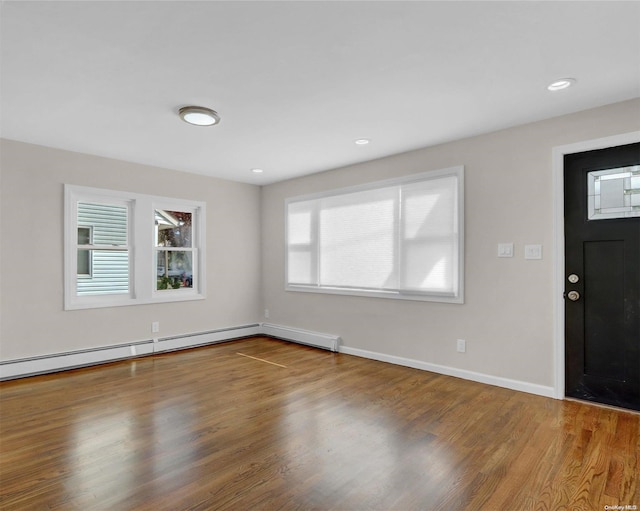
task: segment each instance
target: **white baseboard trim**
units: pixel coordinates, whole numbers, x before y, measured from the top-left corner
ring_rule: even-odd
[[[342,353],[432,372],[542,396],[556,398],[554,388],[465,370],[346,346],[340,346],[341,338],[336,335],[327,334],[267,323],[262,323],[221,329],[205,332],[189,334],[84,350],[40,356],[24,359],[5,361],[0,361],[0,381],[66,370],[159,353],[224,342],[236,339],[261,335],[321,348]]]
[[[413,359],[401,357],[344,346],[340,346],[339,352],[342,353],[399,365],[418,369],[486,384],[542,396],[547,397],[556,398],[555,392],[554,388],[522,381],[509,379],[441,365],[429,363]]]
[[[6,361],[0,361],[0,381],[66,370],[148,355],[217,343],[261,334],[261,324],[249,325],[227,328],[206,332],[148,340],[117,345],[40,356],[23,359]]]
[[[278,325],[267,323],[261,323],[262,334],[268,336],[298,343],[326,349],[336,352],[339,350],[340,337],[336,335],[327,334]]]

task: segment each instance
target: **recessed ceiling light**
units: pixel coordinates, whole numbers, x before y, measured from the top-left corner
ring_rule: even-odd
[[[205,107],[195,106],[188,106],[180,108],[179,113],[180,117],[186,122],[193,125],[202,126],[211,126],[220,123],[220,116],[213,110]]]
[[[370,139],[362,138],[354,141],[356,145],[365,145],[370,143]]]
[[[546,88],[550,91],[557,91],[565,89],[575,84],[576,80],[572,78],[563,78],[552,83]]]
[[[255,168],[251,169],[252,172],[256,174],[259,174],[264,172],[264,170],[259,168]]]

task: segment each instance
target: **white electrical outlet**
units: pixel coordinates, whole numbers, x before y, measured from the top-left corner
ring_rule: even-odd
[[[152,326],[151,329],[152,333],[158,333],[160,330],[159,322],[152,322]]]
[[[457,352],[464,353],[466,352],[466,341],[463,339],[458,339],[457,342]]]
[[[268,319],[270,315],[269,310],[270,309],[265,309],[264,312],[264,316],[267,320]]]

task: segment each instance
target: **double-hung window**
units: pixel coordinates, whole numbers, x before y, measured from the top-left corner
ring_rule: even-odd
[[[65,189],[65,309],[77,309],[199,299],[205,296],[204,262],[205,258],[204,222],[206,205],[201,202],[165,198],[132,193],[67,185]]]
[[[463,303],[463,217],[463,190],[464,168],[456,167],[360,186],[286,200],[286,289],[292,291],[320,292],[459,303]]]
[[[96,198],[92,201],[77,201],[77,262],[76,292],[78,296],[104,295],[125,295],[129,293],[130,270],[130,260],[129,221],[131,204],[127,201],[119,201],[115,198],[103,199]]]
[[[194,271],[197,273],[197,257],[194,261],[195,254],[193,220],[197,214],[196,210],[178,211],[156,207],[154,211],[155,221],[155,258],[157,273],[156,290],[161,290],[187,288],[192,288]]]

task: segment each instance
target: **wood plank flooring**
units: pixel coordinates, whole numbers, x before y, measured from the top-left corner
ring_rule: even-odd
[[[147,510],[151,511],[208,510],[488,510],[604,510],[606,506],[640,506],[640,415],[571,401],[558,401],[407,368],[263,338],[252,338],[218,345],[9,382],[0,383],[0,510]]]

